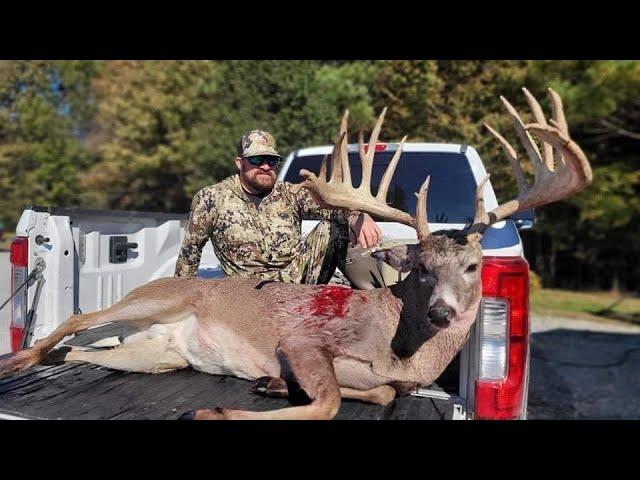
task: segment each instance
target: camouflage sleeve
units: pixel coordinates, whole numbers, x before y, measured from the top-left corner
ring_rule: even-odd
[[[302,187],[299,191],[296,198],[297,204],[301,217],[309,217],[313,219],[323,220],[329,220],[348,221],[351,212],[344,210],[339,210],[325,209],[321,208],[306,189]]]
[[[183,276],[192,277],[196,276],[200,261],[203,247],[210,237],[213,227],[213,222],[211,211],[213,204],[213,199],[204,190],[200,190],[194,197],[192,204],[185,235],[176,265],[174,276],[179,277]]]

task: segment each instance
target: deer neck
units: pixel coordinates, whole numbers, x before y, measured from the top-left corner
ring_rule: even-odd
[[[460,350],[468,338],[470,329],[475,319],[481,297],[480,293],[467,311],[460,314],[460,318],[447,329],[437,330],[427,322],[425,305],[428,300],[421,297],[401,283],[382,290],[380,299],[394,306],[395,317],[388,318],[383,323],[376,355],[371,359],[373,371],[377,374],[397,381],[414,382],[426,386],[436,380]]]

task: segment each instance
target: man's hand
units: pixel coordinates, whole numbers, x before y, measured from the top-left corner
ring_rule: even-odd
[[[353,246],[359,244],[364,248],[369,248],[379,244],[382,238],[382,232],[378,226],[368,214],[364,213],[354,213],[349,217],[350,235],[350,241]]]

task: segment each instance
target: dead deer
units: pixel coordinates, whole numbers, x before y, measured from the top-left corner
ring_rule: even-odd
[[[375,149],[364,150],[362,134],[359,139],[363,173],[360,187],[352,187],[347,152],[347,111],[331,156],[332,170],[328,179],[326,156],[318,176],[304,169],[300,173],[305,180],[296,188],[307,188],[323,207],[363,211],[413,227],[417,232],[418,243],[375,252],[373,256],[408,274],[404,280],[388,288],[358,290],[336,285],[299,285],[232,277],[215,280],[191,278],[163,278],[134,289],[119,303],[103,311],[72,316],[45,338],[0,364],[0,376],[20,371],[38,363],[66,336],[108,322],[130,322],[143,330],[126,338],[122,345],[106,351],[69,351],[64,361],[88,362],[120,370],[159,373],[192,366],[195,370],[256,380],[254,389],[275,395],[287,395],[285,381],[296,381],[311,400],[310,404],[263,412],[219,408],[191,411],[185,416],[197,419],[331,419],[337,414],[342,398],[352,398],[387,405],[398,392],[406,392],[418,385],[430,385],[443,371],[466,342],[481,300],[482,235],[486,228],[521,210],[537,207],[569,197],[583,189],[592,179],[590,166],[580,147],[570,139],[560,97],[549,89],[554,118],[548,126],[538,102],[525,90],[536,123],[524,125],[515,109],[502,98],[534,167],[535,179],[532,186],[527,185],[514,148],[489,126],[489,131],[498,139],[514,167],[519,193],[517,197],[487,213],[482,199],[486,177],[477,188],[475,221],[462,230],[429,232],[426,207],[429,177],[419,190],[416,217],[386,205],[389,184],[400,156],[405,137],[385,173],[375,197],[371,194],[370,183]],[[368,145],[377,143],[386,108],[377,120]],[[535,135],[543,144],[542,155],[530,134]]]

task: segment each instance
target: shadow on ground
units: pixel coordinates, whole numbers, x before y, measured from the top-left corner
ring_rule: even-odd
[[[528,419],[640,419],[640,382],[637,375],[640,370],[640,335],[596,332],[578,330],[556,329],[532,334],[528,412]]]

